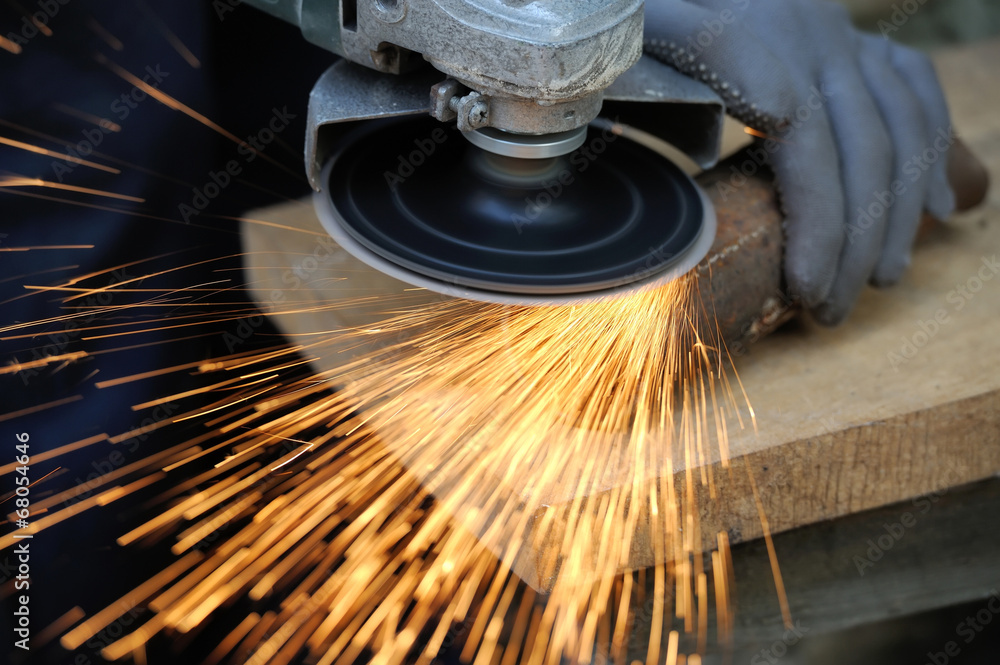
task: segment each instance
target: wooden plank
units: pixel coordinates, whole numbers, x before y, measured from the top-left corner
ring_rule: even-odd
[[[1000,470],[1000,315],[1000,197],[995,188],[986,205],[932,231],[914,254],[912,266],[899,285],[886,290],[867,289],[847,324],[831,330],[806,321],[763,340],[735,363],[757,417],[758,433],[744,432],[731,437],[732,454],[750,456],[773,530],[782,530],[903,500],[919,494],[976,481]],[[1000,61],[1000,40],[939,53],[935,61],[949,98],[955,127],[986,164],[995,182],[1000,178],[1000,129],[996,122],[1000,90],[995,84],[995,63]],[[727,496],[746,497],[737,507],[704,502],[704,524],[730,529],[739,540],[761,536],[744,474],[734,474]]]

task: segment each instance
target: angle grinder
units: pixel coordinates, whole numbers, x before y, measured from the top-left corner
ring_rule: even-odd
[[[514,304],[552,304],[605,298],[674,279],[696,265],[709,250],[715,235],[715,217],[710,200],[679,167],[635,136],[651,135],[674,145],[704,168],[717,160],[725,105],[711,89],[642,54],[643,0],[249,0],[251,4],[299,26],[305,38],[342,57],[315,84],[309,104],[306,164],[321,222],[336,241],[366,264],[408,283],[456,297]]]

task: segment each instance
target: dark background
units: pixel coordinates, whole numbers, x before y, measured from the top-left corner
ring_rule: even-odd
[[[0,415],[75,395],[84,397],[73,403],[0,422],[0,467],[15,461],[15,432],[29,432],[32,455],[101,433],[115,435],[139,427],[152,410],[131,412],[132,404],[196,387],[205,380],[183,372],[102,390],[97,381],[228,354],[224,336],[235,328],[231,314],[253,307],[240,287],[238,222],[219,218],[308,193],[302,165],[307,100],[312,84],[336,57],[307,44],[297,29],[246,6],[188,0],[136,2],[68,0],[47,23],[53,35],[33,34],[18,55],[0,50],[0,121],[0,136],[64,153],[65,147],[26,129],[77,144],[95,135],[96,126],[53,107],[59,103],[118,123],[122,131],[104,134],[95,150],[136,166],[130,167],[95,156],[93,160],[122,169],[118,176],[76,165],[63,179],[68,184],[144,198],[143,204],[36,187],[15,190],[122,210],[109,211],[17,195],[11,187],[0,191],[0,248],[60,244],[93,244],[90,250],[0,252],[0,327],[77,312],[53,293],[29,295],[22,285],[52,285],[80,275],[136,261],[145,262],[84,282],[92,288],[183,265],[210,262],[143,281],[139,286],[171,290],[228,277],[226,291],[206,296],[226,323],[202,322],[188,328],[86,341],[83,326],[112,325],[185,313],[181,310],[137,306],[78,324],[62,322],[31,326],[32,338],[0,341],[0,364],[83,350],[100,354],[75,363],[0,376]],[[139,509],[141,493],[126,505],[88,511],[32,540],[30,597],[32,636],[75,605],[91,614],[116,599],[171,560],[169,551],[120,549],[113,539],[150,517]],[[134,87],[95,59],[96,52],[141,78],[148,67],[167,73],[159,88],[242,139],[265,128],[276,110],[297,116],[263,152],[284,166],[284,170],[258,158],[247,164],[236,144],[187,116],[147,97],[124,117],[118,99]],[[202,429],[194,420],[189,425],[148,432],[114,447],[103,443],[30,467],[32,481],[60,466],[65,470],[38,488],[47,494],[81,485],[85,498],[87,474],[97,472],[115,450],[123,452],[126,465]],[[23,653],[11,647],[12,553],[0,552],[0,663],[22,662]],[[57,181],[52,158],[0,145],[0,177],[17,175]],[[186,225],[178,209],[234,158],[244,166],[242,174]],[[33,642],[28,663],[98,663],[101,643],[82,647],[73,654]],[[0,35],[32,34],[17,6],[0,2]],[[278,333],[265,322],[239,351],[275,345]],[[87,26],[92,18],[123,44],[116,51]],[[170,44],[165,25],[201,64],[195,68]],[[117,306],[139,301],[143,295],[119,294],[94,304]],[[42,5],[23,0],[19,6],[36,13]],[[2,486],[3,499],[14,486],[9,475]],[[178,662],[173,655],[152,662]],[[196,643],[191,653],[207,651]],[[135,216],[128,211],[165,219]]]

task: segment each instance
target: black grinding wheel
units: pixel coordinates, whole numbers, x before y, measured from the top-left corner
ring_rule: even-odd
[[[364,261],[407,282],[454,294],[457,287],[488,294],[527,294],[541,297],[601,293],[632,283],[644,283],[682,262],[690,269],[707,251],[706,226],[714,236],[714,214],[705,196],[685,173],[659,153],[606,129],[592,126],[585,145],[569,155],[539,161],[498,156],[471,145],[456,129],[422,116],[366,122],[343,137],[323,175],[330,215],[319,212],[325,226],[343,246]]]

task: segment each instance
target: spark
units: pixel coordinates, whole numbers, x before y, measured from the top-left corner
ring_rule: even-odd
[[[164,493],[165,511],[118,540],[124,546],[155,534],[176,532],[175,554],[181,555],[210,533],[234,522],[232,532],[208,559],[181,572],[172,588],[147,602],[154,613],[146,624],[104,649],[105,658],[118,658],[142,648],[163,631],[189,632],[228,605],[243,587],[254,600],[277,592],[289,600],[281,625],[254,653],[289,654],[305,648],[318,663],[350,663],[369,647],[377,662],[393,665],[409,657],[428,664],[436,658],[454,621],[472,620],[461,650],[467,663],[547,663],[563,656],[587,664],[603,643],[622,656],[649,578],[654,599],[645,663],[682,662],[681,636],[693,639],[691,657],[707,648],[710,606],[714,606],[720,642],[732,630],[732,570],[726,534],[700,534],[694,488],[711,485],[709,434],[726,435],[717,421],[736,407],[717,397],[735,395],[723,373],[712,367],[722,347],[698,325],[697,277],[688,277],[617,300],[567,307],[516,307],[456,301],[392,308],[377,325],[328,333],[307,345],[232,354],[209,363],[190,363],[99,382],[104,387],[189,369],[223,377],[198,389],[135,405],[138,409],[222,390],[233,394],[148,427],[143,432],[213,414],[210,431],[152,458],[115,471],[101,485],[125,481],[141,469],[167,482],[199,458],[218,459],[209,472]],[[375,344],[361,357],[302,381],[282,381],[283,373],[301,363],[294,354],[346,341]],[[260,636],[244,619],[216,658],[250,647]],[[96,623],[71,632],[73,645],[100,629]],[[124,485],[97,494],[103,502],[119,499]],[[51,524],[65,519],[61,509],[47,518]],[[229,437],[202,448],[220,433]],[[98,613],[104,623],[115,609]],[[403,600],[415,605],[403,615]]]
[[[86,614],[83,609],[77,606],[68,611],[39,634],[36,639],[39,645],[44,645],[48,643],[53,639],[67,630],[79,621],[85,618]]]
[[[110,198],[142,203],[145,199],[117,193],[47,181],[37,178],[9,176],[4,178],[0,179],[0,188],[7,187],[43,187],[93,195]]]
[[[61,447],[56,448],[40,453],[33,453],[31,456],[33,463],[37,464],[100,442],[108,440],[107,434],[98,434]],[[0,476],[5,475],[11,472],[18,466],[14,463],[0,467]]]
[[[154,86],[148,83],[131,73],[102,54],[98,53],[94,56],[96,60],[121,78],[149,95],[168,108],[181,112],[238,145],[243,146],[255,154],[298,180],[303,180],[302,176],[297,172],[290,169],[268,155],[253,147],[212,120]]]
[[[96,169],[115,174],[121,174],[120,170],[66,154],[44,149],[33,145],[0,136],[0,144],[7,145],[11,147],[44,155]]]
[[[17,374],[26,370],[33,369],[46,366],[54,363],[79,360],[87,355],[86,352],[79,351],[51,355],[25,362],[14,362],[0,368],[0,375],[9,374]]]
[[[102,159],[130,168],[153,177],[185,187],[192,187],[195,185],[146,168],[134,163],[114,157],[98,151],[93,150],[91,154]],[[19,131],[28,135],[62,145],[66,148],[78,148],[77,144],[37,130],[0,118],[0,125],[12,129]]]
[[[416,288],[382,298],[366,294],[323,302],[286,300],[272,315],[319,314],[340,309],[371,308],[379,320],[351,328],[309,331],[290,343],[110,378],[94,384],[101,390],[178,372],[208,377],[202,386],[132,405],[134,412],[172,402],[188,406],[157,421],[113,436],[101,434],[34,457],[37,464],[98,443],[113,445],[180,423],[201,423],[206,429],[95,479],[89,497],[76,502],[70,489],[38,500],[31,534],[142,491],[160,511],[118,538],[118,545],[132,547],[169,537],[177,562],[74,628],[79,612],[53,628],[67,648],[77,648],[133,607],[146,607],[146,619],[101,652],[109,660],[144,653],[160,636],[194,632],[245,601],[281,600],[279,611],[248,612],[211,655],[210,662],[285,663],[304,650],[312,663],[346,665],[367,654],[380,665],[414,661],[429,665],[449,646],[474,665],[571,662],[695,663],[708,648],[713,610],[715,634],[723,645],[733,630],[735,578],[727,533],[711,533],[699,523],[698,494],[724,501],[713,464],[732,474],[727,439],[732,429],[756,422],[738,377],[723,370],[732,361],[711,324],[714,312],[699,300],[698,271],[665,285],[612,300],[562,307],[522,307],[461,301],[419,302]],[[51,286],[28,286],[33,295],[55,294],[65,305],[96,294],[150,294],[139,303],[81,307],[42,321],[8,324],[9,340],[35,337],[39,326],[89,317],[83,341],[243,320],[257,311],[231,302],[222,313],[189,308],[220,303],[202,297],[242,288],[231,280],[201,281],[182,291],[156,288],[155,279],[182,269],[212,268],[200,260],[90,289],[86,281],[109,271],[92,272]],[[747,465],[785,623],[791,615],[762,501]],[[177,310],[110,322],[89,320],[138,306]],[[32,361],[31,368],[82,361],[89,354],[73,352]],[[302,377],[303,364],[331,354],[345,360]],[[0,416],[0,421],[81,399],[77,396]],[[639,621],[648,621],[648,641],[634,648],[629,639]],[[202,553],[207,537],[226,533]],[[290,229],[266,219],[245,222]],[[0,368],[10,374],[30,364]]]
[[[54,34],[48,26],[46,22],[38,18],[36,14],[40,14],[46,19],[46,14],[39,12],[32,13],[15,0],[8,0],[8,4],[12,6],[17,11],[22,14],[25,19],[31,21],[35,28],[45,36],[50,37]]]
[[[15,42],[1,35],[0,36],[0,47],[9,52],[16,55],[22,53],[22,47]]]
[[[159,221],[196,228],[203,228],[224,233],[237,233],[233,231],[229,231],[222,229],[218,229],[205,225],[188,223],[182,220],[163,217],[140,212],[132,209],[126,209],[43,195],[35,193],[4,189],[0,181],[0,194],[9,194],[50,201],[65,205],[70,205],[105,211],[128,216]]]
[[[781,143],[786,143],[789,141],[765,133],[755,129],[748,126],[745,126],[743,129],[744,133],[753,136],[764,139],[771,140]]]
[[[791,630],[794,626],[782,575],[777,564],[777,557],[767,517],[750,465],[749,457],[744,457],[746,468],[758,514],[761,524],[772,569],[772,574],[778,597],[785,629]]]
[[[158,15],[154,13],[152,9],[145,0],[138,0],[137,4],[147,15],[175,51],[193,68],[198,69],[201,65],[200,61]]]
[[[313,448],[313,443],[308,443],[301,448],[299,452],[292,457],[278,465],[270,468],[272,472],[277,470],[290,463]]]
[[[0,252],[22,252],[38,250],[58,250],[81,249],[93,249],[95,245],[89,244],[85,245],[42,245],[34,246],[12,247],[0,247]]]
[[[90,17],[87,21],[87,27],[104,41],[111,48],[116,51],[121,51],[125,48],[120,40],[112,34],[94,18]]]
[[[29,488],[43,481],[47,478],[58,472],[63,467],[57,467],[57,468],[47,473],[43,476],[27,485]],[[2,504],[18,495],[14,492],[11,492],[9,496],[6,499],[0,500],[0,504]]]
[[[117,133],[121,131],[121,126],[107,118],[100,117],[65,104],[59,103],[55,103],[51,106],[56,110],[70,116],[98,126],[109,131]]]
[[[75,395],[51,401],[45,403],[11,412],[0,414],[0,422],[10,420],[34,413],[42,411],[60,406],[83,399],[83,395]]]

